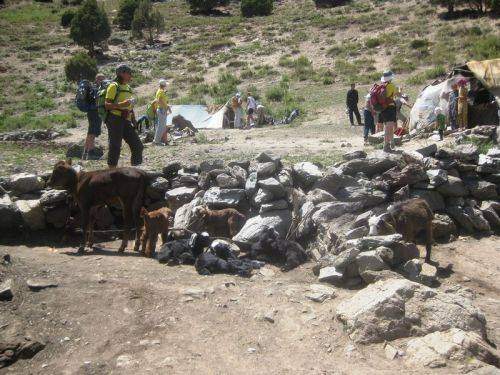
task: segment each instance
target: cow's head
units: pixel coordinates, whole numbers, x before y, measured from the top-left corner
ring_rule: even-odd
[[[77,178],[77,172],[73,169],[71,159],[64,161],[60,161],[55,164],[52,174],[47,184],[51,187],[58,189],[62,189],[69,190],[75,187]]]

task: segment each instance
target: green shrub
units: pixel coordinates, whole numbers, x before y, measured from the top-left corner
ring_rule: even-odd
[[[75,13],[73,10],[69,9],[70,10],[67,10],[62,14],[60,23],[62,27],[69,27],[75,15]]]
[[[286,93],[286,89],[281,85],[277,85],[271,87],[267,89],[265,94],[267,100],[275,102],[282,102],[285,97]]]
[[[132,26],[132,22],[134,17],[134,13],[138,6],[139,0],[121,0],[119,6],[118,12],[114,21],[120,28],[126,30],[130,30]]]
[[[218,6],[228,5],[229,1],[230,0],[187,0],[188,5],[189,4],[191,12],[194,13],[202,13],[207,14],[213,11],[214,8]]]
[[[86,0],[81,7],[76,13],[71,23],[70,37],[79,45],[87,49],[91,55],[94,55],[96,45],[108,39],[111,35],[111,31],[108,19],[106,13],[103,8],[98,6],[96,0]]]
[[[145,37],[149,44],[153,44],[155,36],[164,30],[165,24],[162,14],[157,10],[153,10],[152,4],[150,0],[140,0],[138,7],[135,11],[132,23],[132,30],[134,37]],[[145,31],[147,35],[143,35]]]
[[[259,16],[263,16],[270,15],[273,10],[273,5],[274,0],[241,0],[241,9],[242,15],[246,17]]]
[[[429,41],[425,39],[415,39],[410,42],[410,47],[413,49],[424,49],[428,47],[429,45]]]
[[[78,82],[82,79],[94,80],[95,77],[98,71],[97,66],[96,60],[92,58],[88,55],[81,52],[71,57],[66,63],[65,66],[65,74],[68,81]]]
[[[380,39],[376,38],[370,38],[365,41],[365,46],[368,48],[374,48],[380,45],[381,45],[381,43]]]
[[[494,34],[489,36],[483,37],[477,40],[477,42],[472,45],[472,57],[479,60],[488,59],[492,59],[500,57],[500,38]]]

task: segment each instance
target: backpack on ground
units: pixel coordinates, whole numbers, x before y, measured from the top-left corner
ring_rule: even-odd
[[[387,83],[375,83],[372,87],[370,91],[370,103],[372,107],[375,112],[380,113],[389,106],[390,102],[389,98],[387,98],[386,93],[387,87]]]
[[[81,80],[78,85],[75,100],[75,104],[79,110],[83,112],[87,112],[91,110],[93,105],[95,105],[95,102],[92,97],[92,91],[93,91],[91,83],[87,80]]]

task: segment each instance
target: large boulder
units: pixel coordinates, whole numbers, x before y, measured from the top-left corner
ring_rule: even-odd
[[[487,220],[491,228],[496,230],[500,230],[500,216],[498,213],[500,210],[495,209],[495,208],[500,206],[500,203],[496,202],[490,202],[486,201],[484,202],[483,202],[480,208],[484,218]]]
[[[207,190],[203,198],[204,203],[208,205],[209,207],[214,209],[233,208],[237,208],[245,202],[246,197],[245,190],[241,189],[222,189],[218,187],[213,187]]]
[[[477,172],[482,173],[491,174],[500,173],[500,156],[494,156],[496,157],[491,156],[489,153],[485,155],[480,153],[479,157],[478,162]]]
[[[270,152],[261,152],[256,158],[257,162],[262,163],[273,162],[278,170],[281,166],[281,158],[278,156]]]
[[[394,167],[383,173],[377,181],[378,185],[386,191],[390,191],[393,192],[406,185],[412,185],[418,182],[424,181],[428,180],[427,174],[422,166],[418,164],[410,164],[401,169],[398,167]]]
[[[257,185],[261,188],[265,190],[266,190],[272,194],[273,198],[278,199],[284,197],[286,192],[284,186],[275,178],[272,177],[258,181]]]
[[[446,211],[459,225],[465,232],[469,234],[473,234],[477,231],[483,231],[487,232],[491,230],[491,228],[488,222],[484,217],[480,210],[469,206],[464,207],[456,206],[447,206]]]
[[[301,187],[305,188],[309,188],[317,181],[322,177],[322,173],[319,168],[319,167],[309,162],[298,162],[293,167],[293,173],[294,179]]]
[[[421,189],[412,189],[410,192],[410,198],[421,198],[425,200],[429,205],[433,211],[443,211],[445,208],[445,202],[442,195],[438,192],[433,190]]]
[[[154,200],[158,200],[163,199],[164,196],[167,191],[170,187],[170,183],[169,182],[166,178],[162,177],[158,177],[154,179],[153,179],[151,183],[147,188],[146,192],[149,197]]]
[[[263,230],[267,227],[275,229],[283,239],[285,237],[291,224],[291,212],[288,210],[276,210],[274,211],[269,211],[258,215],[248,220],[238,234],[232,240],[248,243],[256,242],[259,238]]]
[[[481,338],[486,336],[486,320],[482,312],[473,305],[471,300],[457,293],[443,293],[414,282],[403,279],[390,279],[371,284],[364,289],[358,292],[351,298],[343,301],[337,307],[336,316],[345,326],[348,333],[353,340],[360,343],[371,343],[382,342],[410,336],[421,336],[438,331],[446,331],[452,328],[456,328],[477,333]]]
[[[247,194],[249,197],[253,195],[254,195],[257,190],[257,184],[258,180],[257,176],[257,172],[253,172],[249,174],[245,184],[245,190]]]
[[[8,184],[14,195],[18,195],[22,194],[29,193],[43,189],[45,184],[42,178],[34,174],[24,173],[20,173],[11,176]]]
[[[175,210],[184,205],[188,203],[192,200],[198,189],[195,187],[179,187],[174,189],[170,190],[165,193],[165,200],[167,201],[168,205],[171,209]]]
[[[261,179],[273,176],[276,172],[277,171],[277,167],[275,163],[273,162],[267,162],[263,163],[258,163],[256,166],[256,170],[258,178]]]
[[[43,206],[52,206],[60,203],[65,202],[68,197],[68,195],[67,191],[63,190],[56,190],[50,189],[52,190],[47,190],[43,192],[40,198],[40,204]]]
[[[471,143],[466,143],[468,144],[463,144],[457,145],[453,151],[453,154],[455,158],[463,162],[468,162],[472,163],[477,164],[479,155],[479,151],[477,146]]]
[[[306,200],[311,202],[315,205],[326,202],[331,202],[336,200],[335,197],[326,191],[321,189],[316,188],[316,189],[311,190],[306,196]]]
[[[213,159],[211,160],[206,160],[201,162],[199,167],[200,167],[201,172],[209,172],[216,169],[224,169],[224,161],[221,159]]]
[[[437,187],[442,185],[448,182],[448,174],[446,170],[442,169],[430,169],[426,171],[426,173],[429,179],[430,183],[433,187]]]
[[[217,186],[224,189],[231,189],[238,188],[242,187],[242,186],[238,180],[234,177],[226,173],[222,173],[217,175],[215,179],[216,183]]]
[[[58,229],[64,228],[67,223],[70,216],[70,211],[69,206],[65,205],[62,205],[54,207],[48,207],[45,211],[45,218],[47,223]]]
[[[446,197],[462,197],[467,195],[468,191],[460,178],[449,175],[448,178],[448,182],[438,187],[437,190],[439,193]]]
[[[338,200],[342,202],[348,202],[357,203],[359,207],[356,209],[364,209],[373,207],[381,204],[385,202],[387,198],[387,194],[380,190],[367,188],[362,186],[352,186],[348,187],[342,188],[334,195]]]
[[[41,205],[39,200],[19,200],[15,202],[15,204],[20,212],[24,223],[30,230],[41,230],[45,228],[45,216]]]
[[[22,223],[22,218],[21,213],[17,207],[12,201],[8,195],[4,193],[4,195],[0,197],[0,228],[3,232],[17,229]]]
[[[340,166],[340,170],[345,174],[353,176],[361,172],[370,177],[381,174],[398,164],[396,160],[392,158],[388,157],[367,157],[369,158],[351,160],[344,163]]]
[[[361,209],[362,206],[358,203],[344,202],[339,202],[336,201],[332,202],[327,202],[318,204],[314,213],[312,217],[313,222],[317,225],[328,222],[345,214],[346,213],[355,211]]]
[[[235,178],[238,182],[238,187],[243,188],[245,187],[246,182],[248,175],[247,170],[238,165],[235,165],[228,168],[231,176]]]
[[[260,207],[264,204],[271,202],[274,200],[274,195],[268,190],[263,188],[259,188],[257,192],[252,198],[251,202],[254,207]]]
[[[331,194],[335,194],[339,190],[345,187],[358,185],[358,180],[353,177],[343,173],[339,168],[332,167],[327,170],[322,178],[319,179],[312,187],[324,190]]]
[[[438,239],[447,240],[453,235],[457,234],[457,228],[452,218],[445,214],[441,214],[435,213],[432,223],[432,230],[434,239]]]
[[[474,179],[465,179],[465,184],[474,198],[481,200],[495,199],[497,196],[497,188],[496,184],[482,180]]]
[[[178,208],[175,214],[174,223],[174,228],[181,229],[191,229],[191,225],[192,225],[195,219],[195,207],[199,206],[203,204],[202,198],[194,198],[192,201]]]
[[[500,359],[497,351],[492,347],[479,335],[473,332],[467,332],[458,328],[452,328],[444,332],[439,331],[428,334],[424,336],[411,339],[407,344],[406,351],[406,355],[410,364],[433,368],[446,366],[448,361],[453,361],[460,365],[469,362],[474,358],[480,361],[494,366],[498,366]]]
[[[362,159],[367,157],[367,155],[365,151],[361,150],[354,150],[356,151],[349,152],[342,155],[343,160],[347,161],[357,159]]]

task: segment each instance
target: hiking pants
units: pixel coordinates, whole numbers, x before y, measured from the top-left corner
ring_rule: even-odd
[[[142,158],[143,146],[141,141],[130,120],[128,120],[110,113],[107,118],[106,125],[108,129],[108,143],[109,147],[108,154],[108,166],[113,167],[117,166],[120,155],[122,140],[124,140],[129,145],[131,153],[131,165],[134,166],[142,163]]]
[[[160,109],[160,107],[157,111],[157,125],[155,133],[154,142],[154,143],[158,143],[162,142],[162,138],[166,130],[167,122],[167,111],[164,109]]]
[[[354,126],[353,113],[356,117],[356,118],[358,125],[361,125],[361,118],[360,113],[357,106],[351,106],[353,107],[348,107],[348,113],[351,126]]]
[[[242,112],[241,108],[238,108],[234,110],[234,128],[237,129],[242,127],[242,123],[241,125],[242,119]]]
[[[363,115],[364,117],[364,139],[367,140],[369,134],[374,134],[375,130],[375,125],[374,118],[370,110],[364,109]]]
[[[460,100],[458,104],[457,124],[460,129],[467,129],[468,125],[467,123],[468,115],[468,104],[466,103],[460,103]]]

